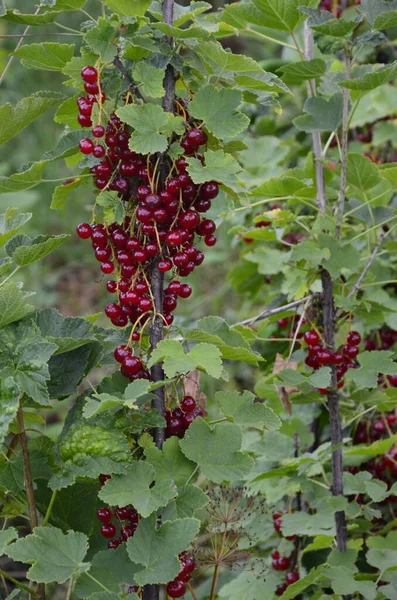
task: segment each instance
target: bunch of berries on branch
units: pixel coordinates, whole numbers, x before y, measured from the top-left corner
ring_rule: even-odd
[[[83,126],[92,127],[92,137],[81,139],[80,150],[85,155],[93,155],[95,163],[91,170],[96,188],[117,193],[123,206],[124,214],[120,221],[109,224],[95,224],[81,223],[77,228],[77,235],[83,239],[91,239],[96,259],[101,263],[101,271],[105,274],[116,274],[113,280],[107,282],[107,290],[117,298],[106,306],[105,313],[116,327],[124,327],[132,323],[131,341],[139,340],[139,332],[148,320],[156,316],[154,298],[151,287],[151,273],[154,263],[160,272],[167,273],[169,280],[163,294],[161,314],[165,326],[171,326],[179,299],[189,298],[192,291],[190,285],[179,280],[189,275],[204,259],[204,252],[195,245],[202,240],[207,247],[216,244],[215,222],[202,216],[211,208],[211,201],[220,193],[217,181],[208,181],[199,185],[194,183],[188,173],[188,163],[185,156],[193,156],[205,163],[199,151],[208,141],[201,122],[194,122],[190,119],[183,100],[176,101],[176,112],[181,111],[187,124],[185,133],[179,141],[182,156],[174,160],[169,157],[137,154],[129,148],[131,132],[115,113],[111,114],[106,124],[91,122],[93,103],[103,103],[105,96],[100,85],[98,72],[93,66],[87,66],[81,71],[88,95],[78,99],[79,121]],[[132,356],[130,348],[118,347],[115,357],[122,364],[121,371],[131,379],[147,376],[139,360]],[[105,110],[98,110],[98,119],[103,118]],[[158,167],[160,161],[162,165],[160,174]]]
[[[137,512],[133,507],[127,506],[115,508],[114,510],[106,507],[100,508],[97,512],[97,516],[100,522],[102,523],[100,532],[102,536],[109,540],[108,545],[108,549],[114,549],[127,540],[128,538],[133,536],[138,525],[139,521],[139,516]],[[118,530],[119,532],[119,537],[116,537]]]

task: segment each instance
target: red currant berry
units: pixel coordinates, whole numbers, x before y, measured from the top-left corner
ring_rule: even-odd
[[[168,583],[166,587],[166,591],[169,597],[172,598],[180,598],[184,596],[186,592],[186,585],[184,582],[180,581],[177,578],[173,581]]]
[[[196,407],[196,402],[192,396],[184,396],[181,402],[181,408],[184,413],[188,413],[195,409]]]
[[[104,136],[105,134],[105,130],[103,126],[99,125],[96,125],[92,130],[92,135],[96,138],[100,138]]]
[[[338,351],[337,351],[332,354],[331,361],[334,365],[339,365],[343,363],[344,359],[344,357],[342,353]]]
[[[343,353],[350,358],[353,359],[359,354],[359,350],[358,346],[356,346],[348,345],[348,344],[343,347]]]
[[[303,336],[306,343],[311,346],[316,345],[318,344],[320,339],[319,336],[316,331],[312,330],[311,331],[305,332],[304,336]]]
[[[93,153],[94,157],[98,158],[102,158],[105,156],[106,152],[103,146],[99,144],[97,145],[95,145],[93,149]]]
[[[79,124],[83,127],[91,127],[92,125],[92,121],[90,117],[91,111],[90,112],[90,113],[86,115],[81,113],[81,114],[78,115],[77,120]]]
[[[298,581],[299,581],[300,577],[298,572],[294,571],[292,572],[287,573],[286,578],[286,582],[290,585]]]
[[[278,584],[276,588],[275,595],[278,596],[282,596],[287,589],[288,585],[288,584],[284,582],[285,583]]]
[[[205,236],[204,241],[205,245],[209,246],[210,247],[214,246],[216,244],[217,238],[213,235],[212,234],[210,235]]]
[[[84,88],[87,93],[91,95],[95,95],[99,94],[99,87],[97,83],[91,83],[87,82],[84,84]]]
[[[179,297],[184,298],[188,298],[191,294],[192,293],[192,289],[190,285],[188,284],[181,284],[181,285],[180,289],[178,293]]]
[[[274,560],[278,560],[280,558],[280,554],[278,550],[273,550],[271,553],[271,558]]]
[[[210,181],[203,184],[202,185],[200,189],[200,197],[205,200],[211,200],[215,198],[218,194],[219,192],[219,186],[217,182],[213,181]]]
[[[93,83],[97,82],[98,78],[98,73],[94,66],[86,66],[82,69],[81,74],[81,76],[85,82],[92,83]]]
[[[112,476],[107,474],[100,474],[99,477],[99,482],[103,485],[104,485],[106,481],[112,478]]]
[[[361,335],[356,331],[351,331],[348,335],[346,341],[348,345],[353,346],[357,346],[360,344],[361,340]]]
[[[118,285],[117,287],[117,282],[113,280],[111,280],[107,282],[106,287],[108,292],[111,293],[116,293],[117,291]]]
[[[133,375],[138,373],[142,367],[142,364],[140,360],[136,357],[130,354],[126,356],[125,356],[122,363],[123,367],[123,372],[127,373],[129,375]]]
[[[101,508],[97,511],[97,515],[98,519],[104,523],[109,523],[112,517],[112,513],[110,509],[108,508]]]
[[[101,265],[101,271],[105,274],[111,274],[114,270],[114,266],[113,262],[109,261],[103,261]]]
[[[117,540],[110,540],[108,543],[108,549],[116,549],[121,544],[121,540],[115,539]]]
[[[88,138],[83,138],[79,143],[79,148],[81,152],[85,155],[87,155],[92,154],[92,153],[94,149],[94,145],[93,141]]]
[[[132,354],[131,349],[127,347],[129,346],[123,345],[119,345],[121,346],[116,347],[114,351],[114,357],[116,361],[122,364],[123,364],[125,358],[132,356]],[[116,513],[117,515],[117,510]]]
[[[325,365],[330,364],[332,360],[332,354],[329,350],[325,349],[318,351],[317,358],[320,363],[320,364]]]
[[[134,537],[133,536],[136,530],[136,525],[131,525],[133,524],[129,525],[126,525],[122,528],[121,533],[121,537],[124,541],[125,540],[130,537]]]
[[[208,138],[207,137],[206,133],[200,129],[196,128],[192,128],[192,129],[188,131],[186,135],[186,139],[188,143],[189,144],[195,148],[197,148],[202,145],[206,143]]]
[[[91,225],[90,225],[86,223],[81,223],[77,226],[76,230],[78,237],[82,239],[87,239],[91,237],[92,231]]]
[[[131,509],[128,507],[118,507],[120,508],[116,508],[115,515],[121,520],[126,520],[129,518],[130,512]]]
[[[116,534],[116,527],[112,524],[108,523],[110,524],[105,524],[102,526],[100,531],[102,536],[106,538],[113,538]]]

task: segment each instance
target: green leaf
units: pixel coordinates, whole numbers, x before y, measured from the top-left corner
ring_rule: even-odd
[[[80,125],[77,120],[76,115],[76,99],[78,98],[74,96],[69,98],[60,104],[55,114],[54,119],[55,123],[61,123],[67,125],[72,129],[79,129]]]
[[[221,354],[218,348],[210,344],[204,343],[197,344],[191,351],[185,354],[183,344],[175,340],[162,340],[154,350],[148,363],[148,367],[163,361],[163,367],[167,377],[171,378],[180,373],[186,373],[196,369],[203,371],[215,378],[219,378],[222,372],[222,367]]]
[[[205,165],[197,158],[187,157],[188,167],[188,171],[194,183],[198,184],[213,180],[223,184],[237,192],[238,188],[236,184],[238,180],[238,174],[241,170],[241,167],[235,158],[230,155],[223,152],[223,150],[208,150],[204,153],[205,161]]]
[[[71,180],[67,180],[61,185],[56,187],[53,193],[50,208],[55,210],[59,210],[64,208],[67,199],[74,190],[87,183],[87,179],[83,178],[75,178]]]
[[[195,464],[187,458],[182,452],[179,446],[179,441],[177,437],[173,436],[165,441],[161,450],[155,447],[150,447],[145,450],[145,454],[147,462],[152,465],[155,471],[155,480],[158,482],[165,480],[173,479],[178,487],[184,485],[191,477],[195,469]]]
[[[160,106],[149,103],[141,105],[127,105],[117,110],[116,113],[122,120],[135,129],[130,140],[130,149],[136,152],[145,154],[150,153],[163,152],[167,149],[168,143],[168,138],[173,132],[182,133],[183,127],[183,121],[181,117],[177,117],[164,111]]]
[[[55,160],[68,157],[73,155],[78,152],[78,145],[81,139],[85,138],[87,136],[87,132],[83,130],[77,130],[68,133],[61,138],[55,150],[47,152],[43,155],[42,160],[49,161]]]
[[[199,488],[193,485],[188,484],[178,489],[178,494],[176,498],[167,505],[163,512],[162,517],[165,520],[174,520],[178,518],[187,518],[194,517],[197,511],[202,510],[208,503],[208,497],[206,493]]]
[[[20,390],[24,392],[34,400],[42,405],[49,404],[49,396],[46,383],[49,378],[48,361],[57,348],[55,344],[48,343],[46,339],[42,337],[37,327],[33,321],[21,321],[3,327],[0,331],[0,371],[2,378],[13,377]]]
[[[219,24],[213,24],[210,26],[207,23],[207,28],[202,27],[194,24],[188,27],[183,29],[164,23],[159,23],[154,23],[153,27],[158,30],[171,37],[178,39],[189,39],[194,38],[198,39],[203,38],[208,38],[210,34],[210,30],[219,30]]]
[[[41,583],[48,583],[53,582],[64,583],[67,579],[89,569],[89,563],[83,563],[88,547],[88,538],[83,534],[70,531],[65,536],[60,529],[49,527],[36,527],[33,533],[19,540],[8,546],[7,553],[14,560],[33,565],[28,572],[29,579]]]
[[[397,10],[391,10],[380,14],[376,16],[374,23],[374,28],[379,31],[388,28],[397,26]]]
[[[141,519],[134,536],[128,539],[127,544],[128,554],[132,562],[143,567],[135,575],[135,582],[141,586],[153,583],[166,583],[174,579],[179,572],[181,567],[178,557],[179,553],[187,549],[198,533],[201,522],[195,519],[181,519],[166,522],[157,529],[156,524],[156,515],[152,516],[146,519]]]
[[[387,375],[397,374],[397,364],[393,360],[393,352],[387,351],[374,351],[370,352],[366,351],[359,354],[358,359],[361,368],[350,370],[347,375],[348,380],[352,381],[361,387],[368,387],[372,388],[377,387],[377,380],[379,373]]]
[[[13,258],[17,265],[21,267],[26,266],[43,258],[54,251],[68,239],[70,235],[62,234],[64,235],[48,236],[40,235],[33,239],[26,236],[17,236],[12,240],[12,244],[9,242],[6,247],[7,254]]]
[[[107,63],[112,61],[115,57],[117,53],[117,46],[111,42],[116,34],[117,26],[118,25],[102,17],[99,17],[96,26],[88,30],[83,39],[92,50],[100,56],[102,62]]]
[[[317,7],[318,3],[316,0],[253,0],[256,7],[263,13],[266,22],[264,24],[271,29],[282,31],[292,32],[294,30],[304,21],[306,17],[299,9],[302,6]]]
[[[361,77],[339,82],[339,86],[353,90],[364,91],[370,91],[391,81],[397,77],[397,63],[395,63],[390,66],[376,69],[372,72],[366,73]]]
[[[128,0],[104,0],[104,3],[113,11],[118,14],[122,16],[130,17],[135,16],[144,16],[152,0],[134,0],[133,3]]]
[[[315,97],[307,99],[304,106],[304,112],[307,113],[298,117],[293,120],[294,125],[301,131],[312,132],[333,131],[338,128],[342,121],[342,94],[336,93],[327,100],[325,97]]]
[[[292,91],[275,75],[272,73],[266,72],[260,74],[238,75],[234,77],[236,83],[245,89],[256,91],[267,91],[277,93],[287,93],[292,95]]]
[[[164,506],[177,495],[176,488],[171,479],[163,480],[158,483],[153,484],[155,477],[155,470],[151,465],[143,461],[136,461],[129,466],[125,474],[118,475],[114,475],[112,479],[107,481],[99,493],[99,497],[110,505],[115,506],[123,506],[132,504],[141,515],[146,518],[160,507]]]
[[[366,482],[366,491],[370,498],[375,502],[382,502],[389,495],[386,483],[382,481],[374,479],[374,480]]]
[[[107,549],[96,553],[92,560],[88,574],[84,573],[78,578],[74,590],[78,598],[93,598],[92,594],[95,594],[103,591],[103,585],[109,592],[119,593],[121,585],[132,585],[134,582],[135,565],[130,561],[125,544],[121,544],[118,548],[111,552]],[[131,600],[130,596],[127,597]]]
[[[96,54],[87,50],[82,47],[80,56],[74,57],[66,64],[62,72],[71,79],[64,84],[80,89],[83,88],[82,84],[81,71],[84,66],[89,65],[94,65],[98,58]]]
[[[287,170],[287,174],[273,177],[265,181],[251,191],[253,196],[268,196],[273,197],[289,195],[293,195],[301,190],[307,189],[307,184],[301,180],[295,177],[289,176]]]
[[[19,173],[14,174],[9,177],[0,177],[0,194],[15,192],[26,190],[36,186],[42,181],[42,175],[46,162],[36,162],[26,170]]]
[[[395,531],[390,531],[386,537],[374,536],[368,542],[368,546],[370,549],[367,553],[366,558],[369,564],[375,567],[382,572],[390,568],[395,568],[397,563],[397,535]]]
[[[73,56],[75,46],[74,45],[45,42],[40,43],[24,45],[14,52],[14,56],[17,56],[21,58],[21,62],[25,67],[36,70],[57,71],[62,71],[67,62],[69,62]]]
[[[210,60],[221,69],[221,74],[225,71],[232,71],[240,73],[248,72],[259,73],[263,73],[263,70],[255,60],[247,56],[239,54],[235,54],[228,50],[225,50],[219,42],[209,41],[211,42],[201,42],[196,45],[194,49],[197,54],[206,61]],[[209,87],[215,89],[214,85]]]
[[[244,426],[262,429],[275,430],[281,428],[281,421],[271,408],[260,402],[254,402],[256,396],[250,392],[246,391],[241,394],[237,392],[216,392],[215,397],[219,404],[222,412],[231,422]]]
[[[9,426],[16,416],[18,410],[20,394],[19,390],[13,378],[11,376],[0,380],[0,395],[1,399],[0,416],[0,443],[2,445],[8,433]]]
[[[0,213],[0,247],[4,245],[25,223],[29,221],[32,216],[32,213],[22,213],[18,214],[17,209],[13,208],[8,208],[5,213]]]
[[[8,282],[0,287],[0,327],[4,327],[4,326],[19,320],[34,311],[34,306],[26,303],[26,295],[15,282]]]
[[[124,216],[124,208],[122,200],[119,197],[118,193],[114,191],[101,191],[96,198],[96,202],[99,206],[103,207],[104,219],[105,223],[109,225],[115,221],[119,223],[122,223]]]
[[[343,269],[354,272],[358,269],[360,262],[360,255],[357,249],[350,243],[343,244],[339,242],[332,236],[327,234],[322,233],[318,235],[319,245],[321,249],[325,248],[329,250],[329,258],[322,261],[322,265],[330,272],[332,276],[337,277]]]
[[[63,95],[55,92],[39,92],[29,97],[23,99],[13,108],[10,103],[0,106],[0,144],[6,143],[47,110],[65,97]]]
[[[324,576],[324,571],[326,570],[326,566],[324,564],[310,570],[309,574],[302,578],[297,582],[289,586],[282,596],[282,600],[292,600],[303,591],[314,584],[320,581]],[[327,596],[323,600],[329,599],[331,597]]]
[[[80,10],[85,4],[87,0],[47,0],[46,3],[56,10],[62,10],[69,11]]]
[[[165,70],[154,67],[145,62],[139,62],[135,68],[133,73],[135,81],[141,84],[140,89],[143,95],[153,98],[162,98],[164,94],[163,79],[164,81]]]
[[[101,345],[97,342],[91,342],[84,345],[80,344],[75,348],[67,352],[59,353],[51,358],[49,362],[50,378],[48,385],[48,389],[49,393],[52,398],[62,398],[75,393],[84,376],[88,374],[89,370],[93,368],[97,363],[101,354]]]
[[[5,20],[26,25],[35,26],[39,26],[54,22],[53,21],[60,13],[60,11],[49,11],[42,14],[25,14],[21,13],[17,10],[7,10],[5,15],[3,17]]]
[[[253,466],[253,459],[241,452],[242,434],[240,426],[227,422],[217,424],[212,428],[199,416],[193,422],[180,442],[181,449],[188,458],[198,464],[203,474],[212,481],[219,483],[224,480],[235,481],[244,478],[251,470]]]
[[[13,527],[9,527],[5,530],[0,532],[0,555],[2,556],[5,552],[7,545],[18,537],[18,533],[16,529]]]
[[[252,570],[243,570],[237,577],[233,577],[232,580],[222,586],[219,591],[219,597],[229,600],[261,600],[273,598],[276,582],[272,577],[268,577],[268,572],[265,579],[263,575],[258,575]]]
[[[36,312],[35,320],[43,336],[58,346],[57,354],[64,352],[68,352],[77,348],[94,340],[93,327],[86,319],[75,317],[64,317],[55,309],[43,309]]]
[[[202,86],[194,96],[193,100],[189,103],[189,111],[191,115],[198,119],[203,120],[206,128],[219,139],[228,139],[233,138],[243,131],[249,125],[249,118],[237,109],[242,100],[242,95],[239,91],[228,88],[223,88],[219,89],[211,85]]]
[[[367,191],[379,183],[380,177],[378,166],[372,161],[369,158],[357,153],[349,153],[347,159],[347,172],[346,170],[347,183],[363,192]]]
[[[347,21],[342,18],[333,18],[331,17],[324,22],[316,25],[311,25],[311,28],[315,31],[324,35],[338,38],[345,37],[358,27],[362,20],[361,16],[352,21]],[[320,12],[326,12],[325,10]]]
[[[299,84],[303,82],[323,75],[326,71],[326,64],[324,60],[320,59],[314,59],[307,61],[300,61],[286,65],[285,65],[278,70],[282,72],[282,80],[288,85]]]

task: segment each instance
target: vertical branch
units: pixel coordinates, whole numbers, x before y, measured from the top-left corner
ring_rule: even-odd
[[[319,132],[314,132],[312,135],[312,139],[314,158],[316,176],[317,196],[317,202],[319,207],[322,212],[326,212],[326,204],[325,183],[323,166],[321,162],[322,156],[322,151],[321,136]],[[311,30],[306,21],[304,27],[304,52],[306,60],[311,60],[313,57],[313,35]],[[307,83],[307,91],[308,99],[316,95],[316,90],[315,79]]]
[[[342,227],[344,211],[346,192],[347,159],[348,147],[349,119],[349,107],[350,93],[348,88],[342,88],[343,105],[342,122],[342,132],[341,155],[341,178],[338,205],[337,211],[338,211],[337,217],[336,238],[340,237]],[[350,56],[346,54],[345,62],[346,68],[346,80],[350,79],[351,73],[351,60]]]
[[[162,317],[160,316],[162,312],[164,279],[164,274],[158,270],[158,257],[153,263],[151,270],[151,285],[154,302],[155,317],[150,329],[150,345],[152,352],[164,337],[164,326]],[[168,64],[166,70],[163,84],[164,90],[162,105],[165,111],[170,112],[174,112],[175,91],[175,76],[173,66]],[[165,411],[165,398],[164,387],[161,387],[156,390],[152,406],[159,414],[164,415]],[[173,25],[174,0],[163,0],[163,18],[165,24]],[[143,590],[143,600],[159,600],[160,596],[160,586],[156,584],[145,586]],[[160,185],[164,186],[166,180],[168,169],[168,163],[166,154],[163,154],[160,158],[159,168],[160,172]],[[164,380],[164,375],[162,363],[154,365],[151,369],[152,380],[156,382]],[[155,428],[154,433],[155,443],[158,448],[162,447],[164,440],[164,428]],[[167,35],[166,40],[172,47],[173,43],[173,39]]]
[[[340,496],[344,494],[343,483],[343,456],[341,444],[343,440],[340,416],[339,397],[337,389],[337,380],[334,366],[331,367],[331,384],[328,390],[328,403],[331,438],[331,442],[332,446],[339,446],[332,451],[332,492],[334,496]],[[325,343],[330,350],[334,350],[335,336],[335,310],[333,296],[333,284],[332,279],[328,271],[322,270],[321,276],[323,289],[323,315],[324,335]],[[345,513],[342,511],[335,513],[336,536],[337,548],[340,551],[346,551],[347,547],[347,531]]]
[[[331,439],[331,443],[334,448],[332,455],[332,492],[334,496],[343,495],[343,457],[341,445],[342,439],[342,432],[340,414],[339,398],[335,368],[331,366],[331,383],[327,392]],[[328,349],[332,351],[335,347],[335,312],[333,292],[333,282],[329,272],[323,269],[321,275],[323,293],[322,296],[324,340]],[[337,549],[345,552],[347,548],[347,536],[346,517],[344,511],[340,511],[335,514],[335,521]],[[316,160],[316,171],[317,176],[316,181],[318,201],[321,210],[326,211],[326,200],[323,167],[319,160]],[[305,22],[305,58],[309,61],[313,56],[313,39],[312,32]],[[313,134],[313,148],[316,159],[322,158],[321,139],[319,134]],[[313,88],[308,87],[309,98]],[[343,596],[345,600],[349,600],[350,596]],[[348,122],[346,118],[346,128]]]

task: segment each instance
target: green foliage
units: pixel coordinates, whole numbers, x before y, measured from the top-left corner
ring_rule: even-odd
[[[211,344],[203,343],[199,343],[189,352],[185,354],[182,344],[175,340],[163,340],[158,344],[156,348],[152,353],[148,366],[150,367],[159,362],[163,362],[163,367],[167,377],[172,378],[177,374],[184,373],[197,369],[217,378],[222,374],[222,367],[221,354],[219,350]]]
[[[64,67],[72,58],[74,49],[74,45],[70,44],[62,44],[47,42],[37,44],[32,44],[20,47],[13,55],[20,57],[23,65],[28,68],[38,70],[61,71]]]
[[[195,94],[193,101],[189,104],[190,113],[195,117],[203,120],[205,126],[212,134],[221,139],[231,139],[244,130],[248,125],[249,121],[246,115],[237,110],[242,100],[242,94],[236,90],[225,88],[218,89],[211,85],[201,87],[201,89]]]
[[[89,569],[89,563],[83,562],[88,548],[87,538],[84,534],[70,531],[65,536],[60,529],[49,527],[37,527],[32,534],[18,540],[7,547],[7,555],[15,560],[27,563],[32,565],[28,572],[28,577],[32,580],[45,583],[55,582],[62,583],[71,577]]]

